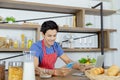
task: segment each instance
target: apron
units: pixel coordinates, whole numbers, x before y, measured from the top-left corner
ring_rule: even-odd
[[[54,69],[54,65],[57,59],[57,54],[55,49],[54,48],[53,46],[54,52],[50,54],[47,54],[46,52],[46,48],[45,47],[44,40],[42,40],[42,44],[43,56],[41,63],[40,62],[39,67],[45,68],[48,69]]]

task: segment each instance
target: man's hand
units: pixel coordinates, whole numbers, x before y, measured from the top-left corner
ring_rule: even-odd
[[[89,70],[95,66],[91,65],[80,64],[79,70],[83,72],[87,70]]]
[[[40,75],[40,69],[41,68],[37,67],[35,69],[35,75]]]
[[[57,68],[59,69],[55,69],[54,75],[57,76],[65,76],[70,73],[71,69],[65,68]]]

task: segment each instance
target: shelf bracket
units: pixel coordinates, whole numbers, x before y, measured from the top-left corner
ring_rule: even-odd
[[[93,9],[99,6],[100,6],[100,16],[101,18],[100,17],[101,29],[101,55],[104,55],[104,37],[103,24],[103,3],[101,1],[100,3],[92,7]]]

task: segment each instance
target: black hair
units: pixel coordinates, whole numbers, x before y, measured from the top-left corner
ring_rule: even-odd
[[[46,21],[42,24],[41,29],[40,31],[44,33],[45,34],[48,30],[52,29],[50,30],[54,30],[55,29],[58,33],[59,28],[57,24],[53,21],[49,20],[50,21]]]

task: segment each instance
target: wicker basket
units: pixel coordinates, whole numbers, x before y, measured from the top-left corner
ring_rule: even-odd
[[[90,70],[86,70],[88,71],[85,71],[85,75],[91,80],[120,80],[120,76],[108,76],[105,74],[98,75],[94,75],[90,74]]]

